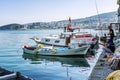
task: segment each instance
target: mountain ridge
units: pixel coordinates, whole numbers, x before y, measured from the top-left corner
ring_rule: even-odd
[[[117,21],[114,19],[118,16],[116,14],[118,13],[115,11],[113,12],[103,13],[101,14],[88,17],[75,19],[72,19],[71,23],[72,27],[73,25],[78,26],[83,26],[83,28],[87,28],[85,27],[89,28],[89,26],[93,28],[95,28],[98,23],[102,23],[101,24],[105,23],[109,24],[109,23]],[[55,29],[62,28],[68,25],[69,21],[68,23],[68,20],[62,20],[60,21],[45,22],[36,22],[24,24],[23,25],[21,24],[17,24],[17,23],[5,25],[0,27],[1,30],[12,30],[27,29]]]

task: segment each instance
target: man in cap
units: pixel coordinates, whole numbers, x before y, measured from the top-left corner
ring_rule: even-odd
[[[104,53],[109,56],[109,55],[113,55],[114,54],[115,48],[113,41],[112,42],[110,37],[107,37],[106,42],[107,40],[107,42],[103,48],[103,53]]]

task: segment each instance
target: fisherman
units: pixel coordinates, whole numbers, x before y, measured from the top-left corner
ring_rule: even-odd
[[[104,52],[106,57],[107,57],[114,54],[115,48],[113,41],[112,42],[110,37],[107,37],[107,40],[105,41],[107,41],[104,47],[103,48],[103,54]]]

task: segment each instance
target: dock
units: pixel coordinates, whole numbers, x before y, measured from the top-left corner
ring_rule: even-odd
[[[105,55],[101,53],[96,64],[93,69],[91,73],[91,75],[90,75],[88,80],[106,80],[106,78],[109,74],[110,73],[114,71],[114,70],[111,69],[109,65],[110,64],[107,60],[106,62],[106,58],[104,58]]]
[[[0,68],[0,80],[34,80],[30,78],[28,78],[28,77],[23,75],[19,72],[15,72],[7,70],[1,67]]]

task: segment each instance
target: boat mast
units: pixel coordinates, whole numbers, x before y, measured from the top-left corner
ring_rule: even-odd
[[[66,28],[66,25],[64,28],[64,32],[70,31],[69,30],[71,27],[71,17],[69,17],[68,21],[69,21]]]
[[[98,10],[97,4],[96,0],[95,0],[95,4],[97,12],[98,17],[99,25],[101,25],[100,16]]]
[[[99,13],[97,4],[96,0],[95,1],[95,5],[98,17],[98,27],[100,27],[101,29],[101,34],[103,35],[102,31],[101,22]]]
[[[68,22],[67,31],[73,30],[71,28],[71,18],[70,16],[68,21],[70,22]]]

